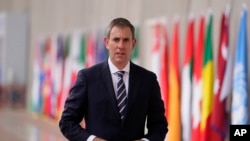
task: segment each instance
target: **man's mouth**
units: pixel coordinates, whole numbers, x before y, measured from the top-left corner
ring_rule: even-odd
[[[125,55],[125,53],[119,52],[115,53],[118,55]]]

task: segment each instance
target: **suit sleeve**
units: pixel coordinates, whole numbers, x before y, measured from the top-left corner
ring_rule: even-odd
[[[71,141],[82,141],[87,140],[87,139],[90,135],[86,130],[81,127],[79,123],[81,122],[85,114],[87,102],[87,93],[86,80],[83,71],[79,71],[76,82],[75,82],[74,86],[70,89],[70,93],[68,98],[66,99],[64,109],[61,118],[59,122],[59,126],[61,131],[66,138]]]
[[[163,141],[165,138],[166,134],[168,131],[168,124],[164,114],[165,112],[164,105],[163,101],[161,97],[160,87],[156,77],[156,75],[154,75],[154,77],[152,81],[151,80],[152,85],[150,101],[149,102],[149,107],[147,121],[148,134],[145,137],[151,141],[151,140],[156,141]]]

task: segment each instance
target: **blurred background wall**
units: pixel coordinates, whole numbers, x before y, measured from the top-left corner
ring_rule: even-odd
[[[43,37],[50,36],[61,33],[64,34],[71,33],[77,29],[88,30],[93,30],[99,28],[105,28],[109,22],[111,20],[116,17],[126,17],[133,23],[141,26],[139,43],[140,45],[138,59],[141,65],[151,70],[151,62],[150,58],[151,48],[151,44],[146,33],[147,29],[143,28],[154,19],[161,18],[167,18],[169,39],[171,41],[173,25],[172,25],[174,17],[178,15],[180,22],[180,47],[179,64],[182,68],[183,62],[184,50],[186,31],[189,14],[192,13],[195,18],[195,29],[198,29],[198,24],[199,16],[210,8],[214,16],[213,37],[214,57],[215,63],[217,58],[217,51],[219,39],[220,25],[220,20],[222,12],[227,5],[229,5],[231,10],[230,21],[230,45],[235,47],[237,36],[241,9],[244,3],[249,9],[250,5],[250,0],[166,0],[107,0],[103,1],[99,0],[22,0],[0,0],[0,13],[4,13],[7,15],[17,15],[22,16],[24,21],[19,23],[20,29],[25,29],[25,31],[21,31],[22,35],[28,37],[21,40],[25,40],[18,45],[12,45],[18,47],[20,44],[25,47],[21,47],[14,52],[12,48],[8,53],[10,53],[6,56],[7,60],[16,59],[25,65],[19,66],[14,63],[13,68],[7,69],[12,71],[9,74],[10,78],[16,75],[15,72],[21,73],[21,76],[17,76],[21,83],[26,86],[25,91],[27,100],[31,94],[31,90],[33,81],[32,75],[33,71],[34,54],[34,50],[38,40]],[[13,39],[10,43],[16,42]],[[21,72],[17,71],[19,67]],[[26,24],[23,27],[21,24]],[[248,25],[248,32],[249,30],[249,23]],[[22,62],[24,59],[26,63]],[[18,60],[19,56],[21,59]]]

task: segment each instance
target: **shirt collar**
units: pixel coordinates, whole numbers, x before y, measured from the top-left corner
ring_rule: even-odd
[[[109,67],[112,74],[117,73],[115,72],[121,71],[121,70],[119,70],[111,61],[109,57],[108,61]],[[122,69],[122,71],[125,71],[127,73],[129,73],[130,67],[130,61],[129,61],[126,66]]]

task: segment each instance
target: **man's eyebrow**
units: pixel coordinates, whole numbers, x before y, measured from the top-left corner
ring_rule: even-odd
[[[113,37],[113,39],[131,39],[128,37],[123,37],[125,38],[117,37]]]

